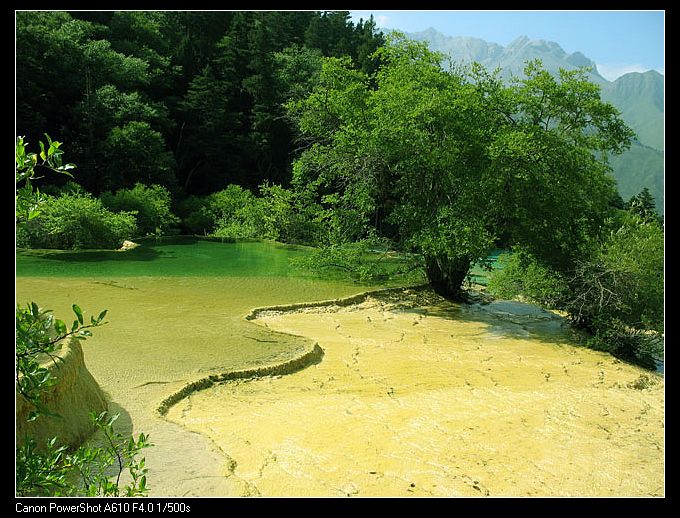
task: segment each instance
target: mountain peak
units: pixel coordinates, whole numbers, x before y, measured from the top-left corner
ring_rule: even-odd
[[[510,49],[519,48],[523,47],[531,41],[529,37],[525,35],[521,35],[513,40],[512,42],[507,45],[506,49]]]
[[[479,38],[459,36],[446,36],[432,27],[426,30],[409,35],[417,40],[426,41],[430,44],[430,48],[441,52],[460,62],[478,62],[490,69],[501,68],[504,75],[521,74],[526,62],[537,58],[541,59],[545,68],[554,73],[560,68],[570,69],[584,67],[592,67],[589,78],[598,84],[607,84],[607,80],[599,74],[594,62],[578,51],[568,54],[563,49],[558,43],[540,39],[532,39],[526,35],[522,35],[516,38],[505,47],[495,43],[491,43]]]
[[[444,36],[445,35],[433,27],[428,27],[428,28],[420,32],[424,35],[429,34],[433,34],[440,35]]]
[[[558,43],[540,39],[531,39],[527,36],[523,35],[512,41],[506,48],[506,52],[547,52],[561,58],[567,54]]]
[[[566,61],[571,64],[577,67],[586,67],[593,66],[596,64],[580,52],[576,51],[566,57]]]
[[[653,69],[642,72],[629,72],[617,78],[614,82],[614,84],[634,83],[639,84],[647,83],[648,84],[654,84],[658,85],[662,88],[663,87],[664,77],[659,71]]]

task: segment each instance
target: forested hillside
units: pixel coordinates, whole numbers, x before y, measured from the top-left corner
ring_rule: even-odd
[[[132,187],[136,182],[163,185],[176,194],[209,194],[234,183],[253,188],[267,180],[286,185],[289,180],[294,138],[281,103],[305,96],[318,75],[322,56],[351,56],[357,67],[368,73],[375,68],[370,56],[383,41],[372,20],[352,24],[348,12],[78,12],[18,12],[16,18],[17,83],[16,87],[17,133],[35,144],[46,133],[64,142],[69,160],[78,164],[78,183],[94,194]]]

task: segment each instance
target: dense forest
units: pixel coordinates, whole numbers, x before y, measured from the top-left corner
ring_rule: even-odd
[[[97,196],[105,191],[132,187],[137,182],[165,186],[175,197],[187,194],[209,194],[234,183],[252,189],[266,180],[285,185],[290,181],[294,134],[281,105],[288,100],[305,96],[318,74],[321,56],[350,56],[358,69],[370,74],[376,66],[371,54],[384,42],[372,19],[353,24],[348,12],[75,12],[18,12],[16,21],[17,59],[17,132],[34,144],[45,133],[64,142],[70,160],[78,165],[78,184]]]

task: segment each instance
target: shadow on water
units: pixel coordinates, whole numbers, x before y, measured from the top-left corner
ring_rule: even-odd
[[[108,412],[109,416],[120,415],[113,425],[114,431],[123,435],[124,436],[130,436],[133,432],[133,423],[130,414],[119,404],[110,400],[108,402]]]
[[[36,250],[20,249],[16,251],[16,277],[89,277],[167,276],[264,277],[294,275],[289,263],[295,255],[307,253],[302,249],[291,247],[282,248],[273,242],[247,242],[204,239],[200,236],[172,236],[160,238],[151,237],[137,240],[138,247],[125,251],[103,250]]]
[[[40,258],[44,259],[67,262],[98,262],[107,261],[118,262],[141,261],[153,261],[161,257],[164,259],[170,259],[174,258],[172,253],[162,252],[148,245],[143,245],[134,249],[124,252],[108,250],[82,250],[71,252],[60,251],[58,252],[44,252],[40,254]]]
[[[514,337],[558,345],[579,345],[576,333],[564,318],[535,306],[515,301],[494,301],[490,303],[470,302],[472,303],[453,302],[438,295],[428,287],[423,286],[409,291],[412,293],[399,303],[399,295],[390,294],[385,302],[396,302],[395,311],[433,317],[464,323],[483,324],[485,333],[498,337]],[[382,295],[377,297],[383,299]]]
[[[140,245],[146,246],[183,245],[193,245],[200,241],[208,239],[197,236],[189,235],[180,235],[176,236],[152,237],[141,238],[136,240]]]
[[[24,256],[65,262],[80,262],[91,263],[107,261],[116,262],[149,262],[159,259],[176,259],[175,252],[162,250],[165,246],[193,245],[202,239],[196,236],[172,236],[159,238],[151,237],[137,239],[139,246],[124,252],[115,250],[91,249],[83,249],[71,251],[55,250],[20,250]]]

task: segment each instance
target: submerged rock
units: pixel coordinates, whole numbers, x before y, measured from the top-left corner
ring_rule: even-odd
[[[139,244],[128,240],[124,240],[120,248],[116,249],[119,251],[125,251],[133,249],[139,246]]]

